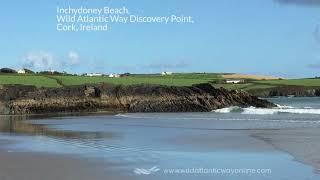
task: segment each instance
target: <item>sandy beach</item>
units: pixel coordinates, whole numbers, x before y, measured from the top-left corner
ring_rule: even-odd
[[[137,179],[153,179],[157,180],[170,179],[178,180],[182,179],[191,180],[198,176],[202,179],[237,180],[254,180],[262,178],[266,180],[281,179],[304,179],[315,180],[319,179],[320,155],[318,140],[320,134],[317,115],[312,116],[283,114],[273,115],[251,115],[236,113],[136,113],[132,114],[99,115],[60,117],[46,117],[35,119],[28,119],[8,117],[1,119],[0,128],[0,180],[19,180],[24,179],[45,180],[89,180],[112,179],[116,180]],[[227,174],[165,174],[167,169],[187,169],[188,168],[229,169],[270,169],[273,173],[263,174],[241,174],[237,175]],[[148,169],[156,167],[160,170],[148,175],[135,173],[136,168]]]
[[[65,180],[86,180],[90,179],[95,180],[100,180],[105,179],[102,171],[98,171],[98,167],[97,164],[91,163],[86,161],[64,156],[45,154],[21,152],[12,152],[8,151],[0,150],[0,157],[1,161],[0,166],[0,180],[20,180],[24,179],[29,180],[58,180],[56,179]]]
[[[207,151],[203,149],[212,149],[212,152],[231,149],[236,149],[241,152],[248,153],[262,152],[271,153],[280,150],[293,156],[296,160],[305,164],[313,166],[315,172],[320,166],[320,151],[317,139],[320,134],[319,129],[297,129],[295,130],[246,130],[242,131],[224,130],[218,130],[214,132],[207,138],[201,138],[201,135],[183,138],[171,139],[171,143],[183,146],[188,149],[190,142],[194,142],[189,146],[197,146],[203,148],[194,148],[198,151]],[[138,176],[126,173],[122,174],[111,169],[116,166],[125,166],[125,164],[115,164],[103,162],[96,159],[92,159],[68,155],[62,155],[45,153],[15,152],[14,151],[1,149],[0,154],[1,163],[0,164],[0,180],[19,180],[23,179],[42,180],[44,179],[49,180],[94,180],[113,179],[117,180],[132,179],[148,179],[148,176]],[[15,143],[16,142],[0,140],[0,145],[6,145]],[[162,179],[154,175],[151,179]],[[208,140],[215,142],[213,143],[208,143]]]
[[[298,129],[278,130],[260,130],[252,133],[252,137],[260,139],[270,144],[277,149],[284,152],[288,153],[293,156],[296,160],[309,165],[313,166],[315,171],[318,173],[320,172],[320,143],[319,145],[320,129],[318,128],[306,128],[302,129]]]

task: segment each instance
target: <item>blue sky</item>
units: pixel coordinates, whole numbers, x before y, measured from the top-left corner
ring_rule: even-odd
[[[0,67],[20,68],[24,66],[28,66],[35,70],[44,70],[49,69],[64,70],[76,73],[93,72],[112,73],[110,72],[153,73],[164,71],[185,72],[230,72],[259,74],[279,76],[292,78],[320,76],[320,26],[320,1],[302,0],[207,0],[198,1],[194,0],[163,0],[159,1],[141,0],[111,0],[110,7],[119,7],[126,6],[132,14],[151,16],[165,16],[173,14],[191,15],[195,19],[195,24],[128,24],[122,25],[114,23],[108,32],[56,32],[56,6],[69,6],[75,7],[85,6],[90,8],[107,6],[110,0],[35,0],[31,1],[5,0],[1,2],[0,13],[1,26],[0,31]]]

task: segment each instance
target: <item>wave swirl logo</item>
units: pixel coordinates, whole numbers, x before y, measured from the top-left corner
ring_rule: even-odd
[[[161,170],[159,169],[161,168],[156,167],[158,166],[153,166],[153,167],[149,169],[139,168],[135,168],[133,172],[138,175],[148,175],[153,174]]]

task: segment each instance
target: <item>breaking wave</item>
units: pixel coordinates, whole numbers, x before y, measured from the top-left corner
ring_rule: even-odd
[[[312,107],[296,108],[295,108],[291,106],[285,106],[277,105],[277,107],[275,108],[257,108],[255,107],[243,108],[235,106],[215,110],[212,112],[219,113],[237,113],[246,114],[265,115],[269,115],[283,113],[302,114],[320,114],[320,109],[313,109]]]

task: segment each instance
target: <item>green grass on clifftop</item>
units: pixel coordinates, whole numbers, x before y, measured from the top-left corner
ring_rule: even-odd
[[[316,79],[297,79],[281,80],[273,80],[259,81],[255,81],[255,83],[263,84],[278,85],[286,85],[303,86],[320,86],[320,79],[318,78]]]
[[[39,87],[61,87],[57,82],[57,81],[43,76],[27,75],[0,75],[0,84],[5,85],[5,84],[8,85],[8,84],[12,85],[16,84],[21,85],[33,85]]]
[[[176,75],[169,76],[153,75],[135,75],[128,77],[117,78],[101,77],[90,77],[68,76],[53,76],[56,78],[60,80],[63,84],[68,85],[77,85],[91,83],[100,83],[102,82],[107,83],[127,85],[142,84],[154,84],[174,86],[189,86],[193,84],[196,84],[208,82],[213,80],[214,79],[219,78],[219,76],[214,74],[190,74],[190,76],[183,74],[178,74]]]
[[[205,83],[217,79],[221,79],[220,74],[212,73],[191,73],[187,74],[176,74],[168,76],[163,76],[156,74],[144,75],[146,74],[136,75],[132,75],[128,77],[115,78],[103,77],[96,77],[74,76],[43,75],[31,74],[27,74],[23,75],[17,74],[0,74],[0,84],[7,85],[11,85],[15,84],[20,85],[33,85],[39,87],[57,87],[75,85],[89,84],[106,83],[126,85],[143,84],[154,84],[174,86],[189,86],[193,84]]]
[[[320,87],[320,79],[304,79],[274,80],[253,80],[247,79],[245,84],[223,84],[222,82],[223,78],[222,78],[221,74],[213,73],[182,73],[165,76],[162,76],[158,74],[134,74],[127,77],[116,78],[102,77],[94,77],[74,76],[52,75],[42,75],[36,74],[32,75],[7,74],[0,74],[0,84],[9,84],[32,85],[39,87],[58,87],[74,85],[106,83],[126,85],[143,84],[153,84],[175,86],[189,86],[195,84],[210,82],[216,87],[223,87],[227,89],[239,89],[247,91],[265,89],[277,87],[282,86],[297,86],[316,87]]]

